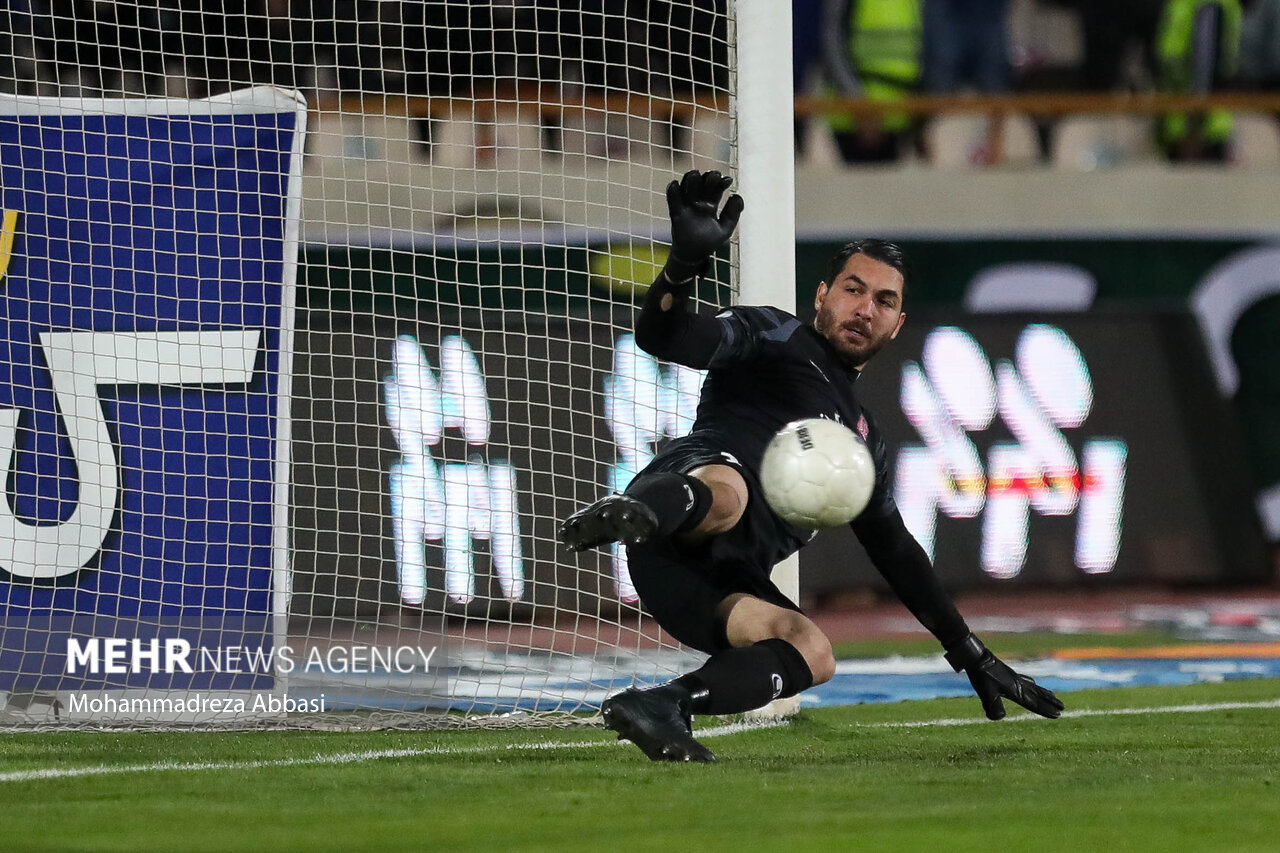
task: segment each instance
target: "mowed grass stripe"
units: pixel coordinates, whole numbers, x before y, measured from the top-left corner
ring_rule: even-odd
[[[1197,713],[1234,710],[1280,708],[1280,699],[1249,702],[1235,702],[1203,703],[1132,708],[1098,709],[1084,709],[1063,711],[1060,718],[1065,719],[1105,716],[1131,716],[1168,713]],[[915,721],[884,721],[872,723],[854,723],[857,728],[908,728],[965,726],[987,723],[987,719],[983,717],[951,718]],[[1018,722],[1042,720],[1038,715],[1025,713],[1007,717],[1002,722]]]
[[[417,757],[478,755],[524,750],[570,750],[616,746],[619,742],[610,738],[573,741],[544,740],[524,743],[447,747],[406,748],[319,754],[303,757],[263,760],[210,762],[177,762],[167,761],[128,765],[98,765],[78,767],[52,767],[0,773],[0,783],[37,781],[89,776],[137,774],[164,772],[212,772],[309,766],[357,764],[366,762]],[[1182,713],[1202,713],[1235,710],[1280,708],[1280,698],[1260,701],[1204,703],[1105,709],[1083,709],[1063,712],[1062,719]],[[854,728],[895,729],[971,726],[990,722],[982,717],[969,717],[908,721],[885,721],[851,724]],[[759,721],[733,724],[697,730],[699,738],[713,738],[787,725],[785,721]],[[1034,721],[1043,719],[1030,713],[1007,717],[1004,722]]]
[[[516,750],[574,749],[595,748],[618,745],[618,741],[610,739],[560,741],[548,740],[525,743],[480,745],[465,747],[406,748],[323,754],[292,758],[242,761],[204,762],[158,762],[130,765],[98,765],[69,768],[44,768],[0,773],[0,782],[21,782],[89,776],[162,772],[208,772],[307,766],[357,764],[370,761],[431,756],[457,756],[497,753]],[[786,720],[763,720],[756,722],[737,723],[698,730],[699,738],[711,738],[787,725]]]

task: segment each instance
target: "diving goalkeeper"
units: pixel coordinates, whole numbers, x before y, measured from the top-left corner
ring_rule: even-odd
[[[865,438],[877,466],[871,502],[850,525],[881,575],[914,616],[938,639],[952,668],[966,672],[989,719],[1003,718],[1005,698],[1045,717],[1057,718],[1064,707],[1054,694],[997,659],[969,629],[937,577],[927,555],[906,528],[891,495],[885,445],[874,421],[856,399],[856,381],[863,366],[897,335],[904,321],[905,257],[898,246],[875,238],[849,243],[833,257],[813,299],[817,315],[812,326],[777,308],[733,306],[709,317],[688,310],[690,288],[735,229],[745,203],[736,193],[719,207],[731,180],[717,172],[690,171],[667,188],[673,245],[667,263],[648,293],[634,329],[637,345],[659,358],[707,371],[692,432],[669,443],[621,494],[609,495],[572,515],[559,529],[562,543],[579,551],[617,541],[626,545],[632,580],[645,609],[674,638],[711,656],[701,668],[655,688],[625,690],[601,704],[605,725],[634,743],[652,760],[712,762],[715,756],[692,736],[692,715],[746,712],[831,679],[836,665],[829,639],[770,579],[772,566],[807,543],[813,534],[786,523],[764,502],[757,473],[765,446],[781,427],[800,418],[826,417],[853,428]]]

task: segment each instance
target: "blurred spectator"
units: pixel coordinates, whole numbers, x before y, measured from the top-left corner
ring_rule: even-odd
[[[317,88],[334,88],[339,92],[355,94],[362,92],[373,94],[404,93],[408,87],[404,38],[410,29],[402,21],[402,13],[421,5],[416,3],[382,2],[375,0],[311,0],[310,7],[318,78],[323,68],[323,79],[318,79]]]
[[[0,13],[0,90],[7,93],[30,94],[26,90],[34,81],[34,64],[28,54],[31,50],[30,42],[31,28],[29,0],[10,0],[6,11]]]
[[[492,44],[485,39],[491,36],[491,25],[486,18],[490,10],[488,4],[472,4],[455,0],[429,0],[423,3],[405,4],[403,43],[405,53],[408,91],[419,94],[444,95],[468,95],[472,93],[473,65],[483,52],[492,58]]]
[[[569,59],[577,48],[581,82],[591,89],[613,89],[655,95],[696,92],[710,87],[722,89],[727,87],[728,38],[725,0],[582,0],[576,3],[558,3],[551,0],[551,5],[561,8],[563,32],[569,38],[570,50],[559,44],[548,48],[549,55],[562,55]]]
[[[37,54],[52,61],[62,94],[143,94],[200,98],[257,83],[274,83],[287,86],[306,85],[312,80],[314,31],[309,0],[160,0],[152,4],[111,2],[107,0],[31,0],[31,27]]]
[[[246,86],[250,80],[250,26],[247,13],[252,0],[204,0],[196,5],[188,1],[185,6],[199,5],[200,10],[196,19],[203,45],[202,56],[203,62],[197,62],[194,67],[197,78],[205,81],[205,95],[215,95]],[[254,20],[254,30],[261,29],[261,20]]]
[[[793,63],[793,92],[798,95],[807,91],[807,86],[813,82],[810,78],[811,69],[821,68],[822,56],[822,42],[820,36],[822,21],[822,0],[794,0],[792,7]],[[795,146],[796,156],[802,156],[805,152],[805,140],[808,124],[807,120],[797,117],[794,122]]]
[[[1000,93],[1008,91],[1010,70],[1006,31],[1008,0],[923,0],[924,18],[924,87],[927,91],[940,94],[949,94],[968,89],[986,93]]]
[[[643,29],[635,30],[636,16],[626,17],[628,5],[624,0],[584,0],[568,4],[553,0],[509,0],[505,3],[480,3],[463,0],[430,0],[401,3],[398,40],[403,45],[409,92],[464,95],[492,90],[496,81],[550,81],[577,84],[592,80],[596,85],[641,86],[646,82],[634,69],[649,67],[637,61],[649,42]],[[616,40],[624,56],[613,55],[607,62],[605,41]],[[625,43],[629,35],[639,39],[631,44]]]
[[[650,24],[650,51],[651,83],[647,90],[650,94],[669,93],[695,93],[712,88],[726,90],[728,83],[728,40],[726,6],[725,0],[650,0],[646,17]],[[638,5],[632,1],[632,9]]]
[[[246,39],[248,47],[250,81],[256,84],[271,84],[289,88],[311,89],[315,84],[315,39],[312,0],[249,0]]]
[[[1168,0],[1163,12],[1157,37],[1157,48],[1160,61],[1160,87],[1162,91],[1177,94],[1202,94],[1221,89],[1236,73],[1240,45],[1241,11],[1238,0]],[[1212,110],[1202,114],[1172,113],[1159,118],[1158,139],[1167,157],[1176,161],[1224,161],[1233,123],[1231,114],[1224,110]]]
[[[1008,0],[923,0],[924,24],[924,89],[935,94],[952,94],[967,91],[996,94],[1007,92],[1009,88],[1010,68],[1007,31]],[[982,140],[972,139],[965,142],[971,164],[994,164],[1002,157],[1001,124],[994,125],[982,119],[985,129]],[[940,134],[926,132],[922,148],[938,147]],[[950,117],[938,116],[931,119],[934,132]],[[930,157],[942,156],[938,150],[927,151]]]
[[[499,26],[515,30],[518,39],[510,54],[518,59],[514,71],[502,64],[491,70],[501,78],[535,79],[561,86],[567,95],[631,93],[685,99],[728,89],[728,44],[726,0],[540,0],[518,4],[516,24]],[[622,156],[629,142],[655,134],[670,144],[689,129],[681,120],[637,118],[597,111],[577,121],[591,126],[591,133],[603,135],[613,156]],[[544,137],[549,144],[557,134],[555,127],[545,126]],[[483,70],[473,69],[478,78]]]
[[[922,19],[921,0],[823,0],[823,56],[828,75],[839,94],[883,101],[900,99],[918,91],[922,76]],[[908,113],[888,112],[879,119],[856,120],[849,116],[836,116],[829,119],[837,146],[845,163],[882,163],[897,160],[903,148],[913,137],[914,121]]]
[[[729,81],[728,22],[726,0],[649,0],[647,8],[632,1],[631,8],[639,7],[649,23],[648,82],[642,93],[685,100],[727,91]],[[688,150],[690,146],[689,128],[686,120],[673,115],[669,121],[655,115],[652,122],[646,119],[631,122],[630,135],[648,139],[661,150]]]
[[[59,93],[64,95],[113,93],[120,94],[126,87],[125,76],[131,72],[145,79],[145,74],[158,72],[158,66],[146,60],[158,54],[159,19],[155,9],[101,0],[32,0],[30,6],[32,35],[37,56],[53,61]]]
[[[1251,87],[1270,90],[1280,89],[1280,0],[1256,0],[1245,9],[1241,26],[1240,71],[1241,81]]]
[[[1072,4],[1079,10],[1084,44],[1084,54],[1080,84],[1087,91],[1111,91],[1127,87],[1132,82],[1128,77],[1128,62],[1134,49],[1139,50],[1143,66],[1153,67],[1153,40],[1165,0],[1072,0]]]

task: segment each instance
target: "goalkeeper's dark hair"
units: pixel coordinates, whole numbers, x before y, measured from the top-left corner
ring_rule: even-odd
[[[843,246],[829,261],[827,267],[827,283],[835,282],[852,256],[863,254],[896,270],[903,277],[904,295],[909,277],[910,267],[903,249],[895,243],[877,238],[869,238],[850,242]]]

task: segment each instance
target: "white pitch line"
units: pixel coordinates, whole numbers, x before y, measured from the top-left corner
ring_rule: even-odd
[[[520,744],[510,744],[499,747],[467,747],[465,751],[486,752],[505,750],[539,750],[565,748],[585,748],[616,745],[620,742],[615,739],[569,742],[543,741]],[[790,722],[785,719],[762,719],[764,720],[740,722],[720,726],[696,729],[695,734],[700,738],[708,738],[786,726]],[[440,754],[451,754],[447,750]]]
[[[1280,708],[1280,699],[1253,702],[1230,702],[1206,704],[1195,704],[1138,708],[1098,709],[1084,709],[1062,712],[1061,719],[1105,716],[1127,716],[1166,713],[1198,713],[1227,710]],[[858,728],[907,728],[948,727],[976,725],[992,722],[983,717],[970,717],[915,721],[892,721],[853,724]],[[1002,722],[1017,722],[1045,720],[1038,715],[1027,713],[1005,718]]]
[[[196,772],[306,766],[353,764],[379,760],[416,757],[499,753],[512,751],[592,748],[620,745],[618,740],[602,739],[558,742],[550,740],[525,743],[468,747],[436,747],[416,749],[410,748],[312,755],[307,757],[237,762],[161,762],[133,765],[101,765],[71,768],[48,768],[0,773],[0,782],[19,782],[91,776],[133,774],[156,772]],[[766,720],[752,723],[739,723],[697,730],[698,738],[709,738],[788,725],[786,720]]]
[[[72,768],[49,768],[0,773],[0,782],[19,782],[105,775],[135,774],[157,772],[197,772],[286,767],[353,764],[386,759],[496,753],[513,751],[593,748],[619,745],[619,741],[604,739],[560,742],[548,740],[525,743],[451,748],[447,747],[377,750],[281,759],[237,762],[163,762],[120,766],[102,765]],[[1198,713],[1227,710],[1280,708],[1280,699],[1253,702],[1235,702],[1130,708],[1065,711],[1062,718],[1078,718],[1104,716],[1126,716],[1168,713]],[[977,725],[989,722],[984,717],[867,723],[854,724],[854,728],[915,728]],[[784,719],[741,723],[696,730],[699,738],[709,738],[788,725]],[[1005,723],[1043,719],[1031,713],[1006,718]]]

